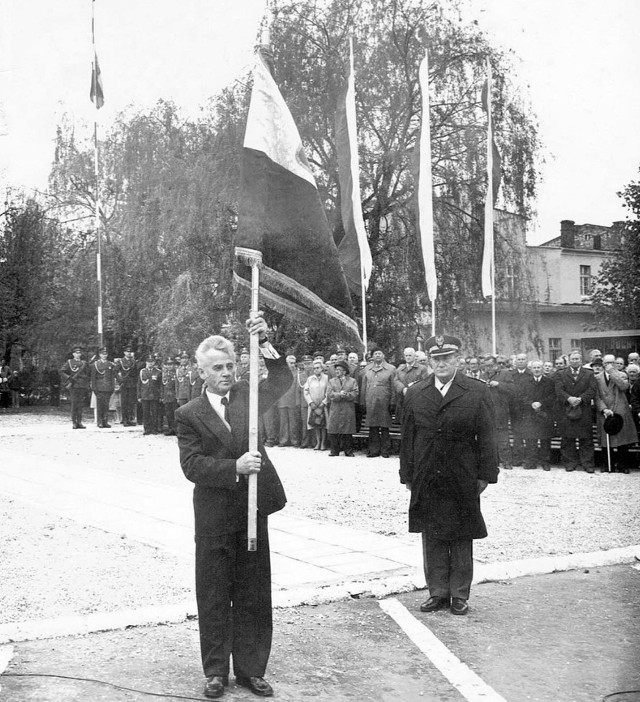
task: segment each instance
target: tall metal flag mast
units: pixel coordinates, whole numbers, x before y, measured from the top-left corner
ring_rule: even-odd
[[[425,55],[419,67],[419,81],[422,98],[422,113],[420,135],[418,188],[418,221],[421,246],[428,294],[431,301],[432,327],[431,334],[436,335],[436,315],[437,277],[435,264],[433,211],[430,124],[429,79],[428,51],[425,46]]]
[[[484,246],[482,268],[482,292],[484,297],[491,297],[492,331],[492,353],[496,355],[496,330],[495,287],[494,235],[493,230],[494,188],[499,183],[494,183],[494,147],[491,104],[492,86],[492,74],[490,61],[487,57],[487,78],[483,95],[483,105],[487,113],[487,187],[484,217]]]
[[[98,295],[97,319],[98,333],[98,348],[103,347],[103,312],[101,258],[101,240],[100,217],[99,188],[99,159],[97,125],[97,112],[104,104],[104,95],[95,42],[95,0],[92,0],[92,45],[93,53],[90,98],[96,108],[96,115],[94,119],[94,151],[95,195],[95,224],[97,245],[96,264]]]

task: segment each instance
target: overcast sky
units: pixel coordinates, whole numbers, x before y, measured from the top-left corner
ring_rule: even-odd
[[[528,88],[533,108],[538,118],[546,159],[537,207],[539,220],[530,224],[529,243],[538,243],[558,235],[561,218],[606,225],[626,216],[616,192],[637,176],[640,163],[640,43],[636,37],[640,21],[640,3],[636,0],[468,0],[468,18],[475,19],[496,45],[515,51],[519,84]],[[96,37],[106,96],[105,107],[98,113],[101,124],[107,126],[118,112],[130,104],[149,106],[161,97],[173,99],[189,114],[252,63],[252,47],[265,2],[257,0],[96,0]],[[44,188],[53,156],[54,129],[63,112],[84,123],[92,123],[95,111],[89,99],[91,48],[90,36],[91,0],[3,0],[0,24],[0,133],[0,182],[8,185]]]

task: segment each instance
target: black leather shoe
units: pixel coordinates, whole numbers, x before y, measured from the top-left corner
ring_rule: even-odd
[[[273,696],[273,688],[263,677],[236,677],[236,684],[240,686],[246,687],[258,696],[267,697]]]
[[[84,429],[87,427],[81,423],[80,422],[77,426],[78,429]]]
[[[468,612],[468,607],[467,600],[460,598],[453,597],[450,610],[452,614],[457,615],[466,615]]]
[[[439,610],[448,608],[450,605],[450,601],[449,597],[442,597],[432,596],[420,605],[420,612],[434,612]]]
[[[219,676],[215,675],[207,678],[207,680],[204,689],[204,695],[208,698],[219,698],[223,695],[225,686],[228,686],[228,676]]]

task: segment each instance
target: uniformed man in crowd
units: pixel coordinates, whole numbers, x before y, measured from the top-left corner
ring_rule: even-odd
[[[82,429],[86,428],[82,421],[82,414],[90,384],[90,373],[88,364],[82,358],[82,347],[76,346],[72,352],[72,358],[65,363],[60,370],[61,377],[66,390],[69,392],[71,403],[71,415],[72,425],[74,429]]]
[[[189,355],[185,352],[183,352],[180,357],[180,364],[176,371],[176,400],[179,407],[185,404],[190,400],[191,392],[191,383],[189,363]]]
[[[143,435],[155,434],[159,433],[158,417],[159,413],[158,411],[162,390],[162,371],[156,367],[156,360],[154,354],[148,354],[145,361],[145,367],[140,370],[138,378],[138,401],[141,403],[143,411],[143,424],[144,428]]]
[[[167,420],[167,427],[164,433],[169,436],[176,436],[175,421],[175,410],[177,409],[176,390],[176,367],[175,360],[171,357],[167,358],[162,371],[162,403],[164,407],[164,414]]]
[[[98,359],[91,364],[91,382],[90,387],[96,398],[96,406],[97,424],[98,428],[111,428],[109,421],[109,402],[115,387],[115,364],[108,360],[108,351],[106,347],[101,347],[98,352]]]
[[[135,358],[132,346],[129,345],[124,348],[124,354],[123,358],[119,359],[116,365],[116,376],[120,385],[122,416],[122,422],[123,426],[136,426],[137,402],[137,387],[139,368],[138,363]]]
[[[434,374],[409,387],[405,398],[400,459],[400,480],[411,492],[409,512],[409,531],[422,533],[425,578],[429,589],[429,597],[420,607],[421,612],[432,612],[446,608],[456,615],[466,615],[473,574],[473,540],[487,537],[487,532],[480,508],[480,495],[490,483],[498,482],[498,458],[494,433],[494,412],[487,385],[465,376],[458,366],[460,340],[455,336],[439,335],[428,339],[426,344]]]
[[[409,387],[420,380],[427,377],[428,373],[426,367],[417,362],[415,349],[411,347],[404,348],[404,356],[405,362],[397,367],[394,382],[397,400],[396,403],[396,421],[402,423],[402,410],[404,401],[404,397]]]

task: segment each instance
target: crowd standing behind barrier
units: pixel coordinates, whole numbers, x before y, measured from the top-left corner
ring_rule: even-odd
[[[488,385],[493,401],[500,467],[550,470],[559,443],[561,465],[567,470],[595,471],[595,447],[599,448],[601,470],[627,472],[639,468],[640,398],[640,355],[633,351],[626,359],[593,349],[585,360],[578,349],[551,362],[531,359],[525,354],[483,354],[461,357],[458,372]],[[426,354],[409,347],[403,350],[403,362],[396,366],[388,362],[383,351],[374,346],[366,359],[339,345],[333,353],[286,357],[292,378],[291,387],[274,407],[260,417],[260,440],[267,446],[289,446],[351,456],[358,447],[366,447],[368,458],[387,457],[399,449],[404,394],[410,386],[432,374]],[[175,410],[204,392],[195,358],[185,352],[163,359],[156,353],[137,361],[129,345],[120,359],[108,360],[105,348],[86,361],[81,347],[76,347],[62,367],[46,366],[35,381],[4,363],[0,364],[0,411],[19,411],[22,406],[34,404],[59,405],[61,398],[71,403],[72,428],[83,428],[92,408],[99,428],[110,428],[113,422],[125,426],[143,425],[145,434],[175,435]],[[249,381],[249,349],[239,349],[236,374],[238,382]],[[261,380],[267,375],[261,358]]]

